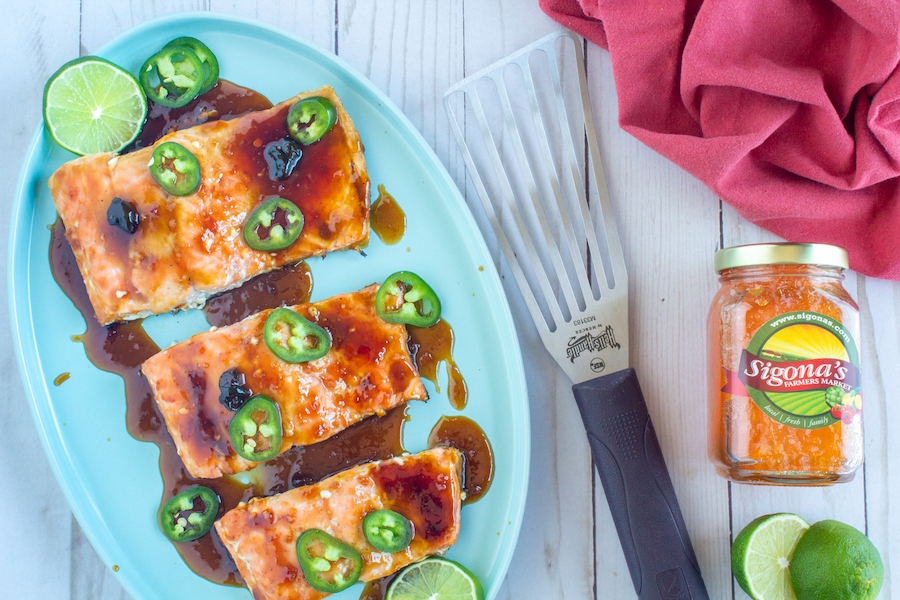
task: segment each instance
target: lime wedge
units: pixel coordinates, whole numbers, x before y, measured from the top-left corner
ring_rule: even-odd
[[[94,56],[85,56],[66,63],[48,80],[44,90],[43,107],[44,122],[50,134],[59,145],[80,155],[119,151],[133,141],[140,132],[147,113],[147,104],[145,96],[136,78],[126,71],[110,62]]]
[[[797,542],[809,527],[808,523],[797,515],[786,513],[779,513],[760,517],[752,521],[739,533],[732,547],[732,567],[735,578],[742,589],[754,600],[796,600],[788,568]]]
[[[385,596],[385,600],[484,600],[484,593],[481,583],[470,571],[458,563],[442,558],[432,557],[406,567],[390,585]]]

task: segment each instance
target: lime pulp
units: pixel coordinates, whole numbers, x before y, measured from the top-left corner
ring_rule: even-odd
[[[146,98],[136,78],[118,66],[102,58],[91,56],[85,56],[66,63],[48,80],[44,90],[43,109],[44,122],[50,134],[59,145],[80,155],[108,152],[117,152],[132,142],[141,131],[147,112]]]

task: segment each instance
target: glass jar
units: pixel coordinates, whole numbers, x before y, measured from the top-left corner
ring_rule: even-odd
[[[715,266],[721,286],[712,303],[708,318],[708,455],[720,475],[735,482],[771,484],[823,485],[851,480],[863,461],[862,397],[860,393],[859,330],[859,309],[842,284],[848,264],[847,251],[840,247],[820,244],[758,244],[724,249],[715,254]]]

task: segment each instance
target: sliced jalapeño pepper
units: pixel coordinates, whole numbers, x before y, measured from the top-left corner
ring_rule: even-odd
[[[299,101],[292,106],[287,116],[287,124],[289,135],[303,145],[309,145],[317,141],[333,127],[337,119],[337,113],[335,105],[328,98],[318,97],[311,97]]]
[[[182,196],[193,194],[200,186],[201,180],[199,163],[193,153],[183,146],[175,142],[166,142],[156,147],[148,166],[151,174],[161,187],[167,192],[173,195]]]
[[[200,538],[210,530],[217,515],[219,506],[219,500],[217,494],[209,488],[204,486],[195,486],[181,492],[173,497],[164,505],[160,517],[161,528],[170,539],[181,542],[190,541]]]
[[[204,68],[203,71],[204,77],[203,82],[198,94],[202,94],[214,87],[218,80],[219,76],[219,66],[218,61],[214,53],[202,42],[192,37],[185,36],[174,39],[165,45],[163,49],[177,47],[184,47],[192,51],[200,60]]]
[[[139,81],[145,93],[151,101],[166,107],[175,108],[186,105],[200,93],[205,81],[203,62],[194,51],[184,45],[164,48],[146,60],[139,73]]]
[[[297,543],[297,552],[300,565],[307,582],[317,590],[328,593],[336,593],[353,585],[359,578],[363,565],[362,557],[356,549],[319,529],[309,529],[301,535]]]
[[[245,223],[243,233],[245,242],[253,249],[264,251],[278,251],[289,247],[298,239],[304,224],[304,217],[299,208],[292,202],[283,198],[271,198],[258,207],[249,217]]]
[[[263,462],[275,457],[280,452],[282,439],[282,424],[278,406],[269,398],[263,395],[255,395],[248,400],[234,416],[229,426],[229,433],[232,445],[237,454],[243,458],[255,462]]]
[[[379,289],[375,299],[376,310],[380,318],[387,322],[426,327],[433,325],[439,320],[441,312],[441,304],[437,295],[433,290],[424,280],[414,273],[406,271],[400,271],[389,276]]]
[[[392,510],[378,510],[367,515],[362,522],[363,532],[368,542],[378,550],[391,553],[399,552],[408,547],[413,537],[413,530],[411,522],[404,516]]]
[[[331,337],[326,330],[297,313],[287,308],[278,308],[271,312],[264,325],[264,340],[269,349],[277,356],[286,362],[299,363],[318,359],[326,355],[331,348]]]

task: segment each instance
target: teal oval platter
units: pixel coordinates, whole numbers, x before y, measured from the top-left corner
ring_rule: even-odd
[[[509,308],[491,256],[459,191],[429,146],[391,100],[341,60],[285,32],[255,22],[213,13],[184,13],[147,21],[109,42],[96,53],[136,74],[144,59],[175,37],[189,35],[201,39],[218,55],[222,78],[265,94],[274,103],[326,83],[335,88],[361,135],[372,185],[384,184],[407,214],[407,230],[400,243],[388,247],[373,236],[364,256],[355,252],[340,252],[308,261],[314,280],[313,301],[364,287],[399,270],[412,270],[426,279],[442,299],[443,317],[452,325],[456,339],[453,354],[470,390],[468,404],[461,412],[451,407],[446,394],[446,372],[440,369],[441,393],[428,381],[429,401],[411,403],[404,431],[404,447],[412,453],[425,449],[429,432],[442,415],[464,415],[479,424],[491,442],[496,462],[492,486],[480,500],[462,508],[460,538],[445,556],[463,563],[482,580],[489,599],[496,596],[512,557],[524,510],[530,449],[528,405],[522,361]],[[106,565],[113,569],[127,592],[137,599],[250,599],[247,589],[214,584],[193,573],[158,527],[156,517],[163,491],[156,445],[134,439],[126,431],[124,380],[97,368],[86,358],[83,346],[71,338],[85,331],[84,319],[53,279],[49,263],[50,229],[57,216],[46,182],[50,174],[75,156],[57,146],[40,126],[27,153],[17,188],[11,224],[8,273],[13,340],[33,417],[48,459],[80,525]],[[200,310],[154,316],[143,321],[146,331],[163,348],[209,327]],[[363,588],[360,583],[333,597],[339,600],[356,600]],[[70,378],[57,386],[52,382],[64,372]]]

